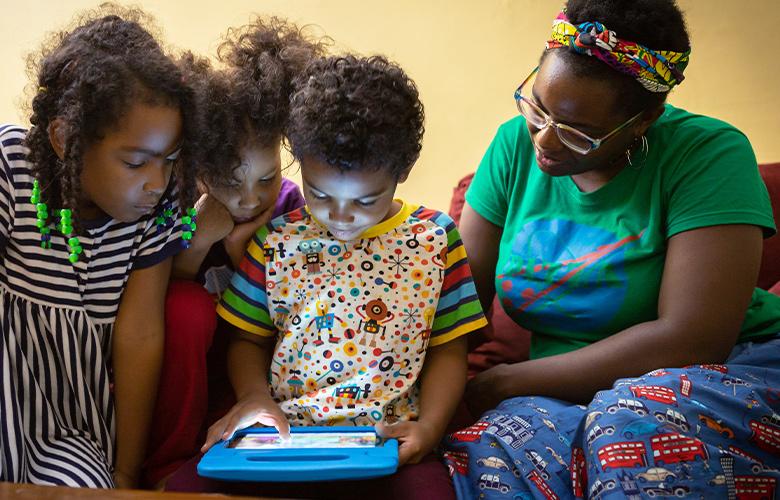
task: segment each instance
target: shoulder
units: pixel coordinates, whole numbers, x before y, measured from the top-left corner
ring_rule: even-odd
[[[406,223],[413,224],[422,221],[426,221],[434,225],[442,228],[446,230],[455,229],[455,224],[452,218],[446,213],[433,209],[422,206],[418,206],[411,214]]]
[[[5,124],[0,124],[0,158],[2,165],[2,172],[11,180],[16,184],[20,182],[29,182],[31,175],[31,170],[30,165],[27,160],[28,150],[24,143],[27,134],[27,130],[21,126]]]
[[[652,127],[650,133],[654,134],[666,147],[675,148],[691,148],[706,142],[715,141],[727,141],[731,143],[750,145],[744,133],[729,123],[712,117],[697,114],[666,104],[664,113]]]

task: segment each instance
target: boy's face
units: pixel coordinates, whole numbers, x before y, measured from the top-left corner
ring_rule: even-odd
[[[276,142],[272,147],[264,147],[251,143],[243,147],[240,152],[241,164],[233,171],[233,179],[226,185],[208,186],[209,193],[225,206],[230,213],[235,223],[239,224],[250,221],[266,210],[274,206],[278,197],[282,178],[281,173],[280,142]]]
[[[153,211],[167,188],[170,180],[173,164],[178,156],[181,142],[182,120],[179,108],[137,103],[133,104],[114,130],[107,131],[101,139],[86,148],[83,155],[83,166],[80,179],[82,195],[80,204],[81,216],[86,219],[93,219],[105,214],[123,222],[134,222],[144,215]]]
[[[397,184],[406,180],[406,173],[398,179],[383,170],[343,171],[311,157],[305,157],[301,162],[301,171],[305,198],[310,211],[316,219],[327,227],[331,234],[339,240],[346,241],[358,238],[362,233],[381,222],[393,216],[399,208],[392,203]]]

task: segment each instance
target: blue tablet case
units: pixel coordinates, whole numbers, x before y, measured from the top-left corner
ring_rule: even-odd
[[[213,446],[202,458],[197,467],[198,475],[220,480],[270,482],[291,482],[360,479],[365,479],[389,475],[396,471],[398,464],[398,444],[396,439],[383,440],[379,438],[376,446],[369,448],[314,448],[244,449],[228,448],[230,440],[221,442]],[[375,432],[374,427],[292,427],[291,433],[336,433]],[[275,428],[250,428],[237,432],[234,437],[249,434],[276,433]]]

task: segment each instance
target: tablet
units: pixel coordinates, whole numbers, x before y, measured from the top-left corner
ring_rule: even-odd
[[[391,474],[396,471],[398,464],[398,445],[395,439],[381,439],[372,427],[292,427],[290,441],[281,440],[275,428],[251,428],[236,432],[232,439],[215,444],[201,459],[197,468],[199,475],[215,479],[234,481],[284,482],[316,481],[349,479],[367,479]]]

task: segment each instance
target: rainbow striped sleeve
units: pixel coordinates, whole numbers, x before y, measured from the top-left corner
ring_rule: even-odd
[[[484,327],[487,323],[478,298],[464,247],[454,221],[447,215],[437,211],[421,208],[414,215],[421,219],[429,219],[447,231],[448,249],[441,292],[434,318],[429,346],[440,345],[460,336]]]
[[[234,274],[229,287],[223,294],[217,308],[217,313],[229,323],[247,332],[264,336],[271,336],[276,334],[276,330],[269,313],[266,289],[266,280],[265,257],[263,247],[264,242],[271,226],[264,226],[252,238],[238,270]]]

